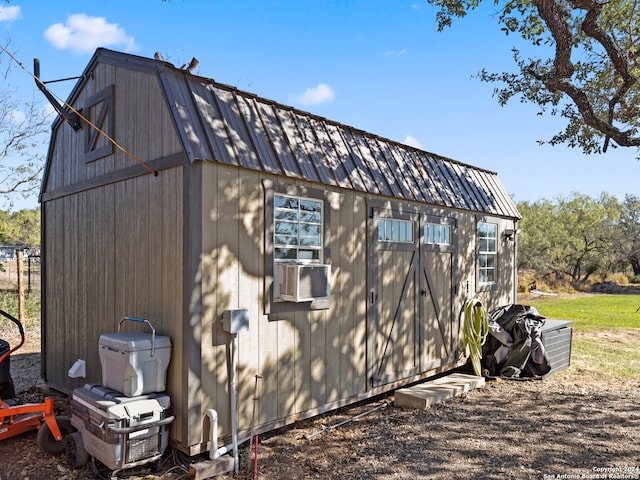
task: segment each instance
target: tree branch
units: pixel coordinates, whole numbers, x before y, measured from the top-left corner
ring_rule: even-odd
[[[545,73],[536,72],[534,68],[529,68],[529,73],[544,84],[549,90],[565,93],[572,99],[586,124],[605,135],[605,150],[610,138],[621,146],[640,146],[640,138],[633,136],[633,130],[621,130],[614,125],[614,114],[617,105],[621,104],[626,94],[637,81],[630,71],[627,63],[612,39],[600,27],[597,22],[602,12],[602,6],[593,0],[571,0],[570,4],[575,8],[588,10],[582,25],[583,32],[602,46],[608,54],[617,73],[623,80],[622,84],[608,101],[609,109],[606,121],[600,118],[595,112],[592,104],[585,92],[570,81],[575,69],[570,57],[574,41],[569,21],[571,17],[565,6],[561,2],[552,0],[533,0],[538,12],[549,29],[555,42],[555,54],[552,71]]]

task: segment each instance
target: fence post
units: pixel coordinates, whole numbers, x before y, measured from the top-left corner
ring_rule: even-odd
[[[17,262],[17,269],[18,291],[18,319],[22,322],[24,322],[25,308],[25,294],[24,290],[23,273],[23,251],[19,250],[16,250]]]

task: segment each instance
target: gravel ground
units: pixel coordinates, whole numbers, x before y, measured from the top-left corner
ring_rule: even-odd
[[[640,374],[626,382],[595,371],[574,355],[571,367],[544,380],[524,381],[487,381],[485,387],[446,401],[426,410],[394,407],[393,394],[359,404],[262,435],[258,442],[257,473],[249,445],[242,445],[240,453],[240,474],[217,477],[222,480],[237,479],[376,479],[382,480],[417,479],[457,479],[640,478]],[[95,478],[90,467],[70,470],[64,457],[45,454],[37,445],[35,431],[0,442],[0,480],[81,480]],[[26,345],[21,355],[12,355],[12,374],[21,402],[38,402],[46,392],[39,378],[39,345]],[[175,480],[188,478],[187,471],[174,453],[168,452],[159,472],[146,468],[126,470],[118,475],[119,479]],[[639,336],[640,328],[621,332],[617,341]],[[68,399],[58,396],[55,407],[59,413],[68,409]],[[390,404],[358,418],[353,418],[385,403]],[[330,428],[346,420],[351,420],[339,427]],[[306,436],[322,431],[309,440]]]

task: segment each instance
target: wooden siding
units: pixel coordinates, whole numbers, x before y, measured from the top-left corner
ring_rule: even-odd
[[[157,168],[158,176],[151,175],[131,158],[115,147],[112,154],[87,161],[86,146],[88,126],[77,132],[62,121],[55,122],[41,192],[43,219],[42,231],[44,271],[42,336],[46,379],[59,388],[69,390],[90,381],[101,381],[101,369],[98,353],[99,334],[114,332],[121,317],[129,315],[150,319],[160,335],[169,335],[178,353],[182,342],[183,270],[183,169],[186,158],[156,73],[137,69],[120,69],[108,63],[91,64],[91,76],[79,83],[72,96],[73,106],[82,110],[102,92],[111,92],[112,136],[120,145],[138,158]],[[87,379],[69,379],[66,372],[78,357],[87,361]],[[180,354],[172,357],[168,383],[177,386],[182,374]],[[173,401],[176,408],[182,407],[182,396],[176,395]],[[105,145],[103,137],[96,142]]]
[[[328,188],[323,192],[331,208],[331,235],[332,293],[330,309],[266,314],[264,308],[265,282],[272,281],[266,273],[265,233],[267,225],[264,184],[276,189],[302,192],[317,186],[308,182],[283,178],[239,167],[209,162],[202,164],[202,285],[194,290],[201,292],[202,324],[193,326],[194,340],[202,349],[199,384],[198,408],[189,410],[191,428],[188,445],[200,442],[207,408],[216,408],[221,419],[220,435],[229,435],[228,359],[230,336],[222,329],[221,318],[224,311],[230,309],[249,309],[250,329],[238,334],[238,426],[241,431],[249,430],[255,407],[255,429],[263,431],[353,400],[381,390],[372,390],[368,384],[367,351],[368,295],[367,287],[368,255],[369,204],[384,198],[364,195],[354,191]],[[418,377],[424,371],[456,360],[461,348],[459,326],[445,327],[446,344],[435,335],[441,331],[430,305],[425,311],[428,323],[423,345],[412,355],[406,356],[415,343],[413,331],[399,332],[387,367],[395,371],[414,370],[403,381]],[[422,205],[385,201],[401,211],[417,210],[459,219],[461,244],[473,243],[477,226],[476,214],[457,210],[431,209]],[[378,278],[380,291],[395,298],[401,293],[385,287],[391,280],[402,275],[389,273],[404,269],[399,262],[410,262],[406,252],[392,252],[380,259],[389,270]],[[475,278],[475,249],[471,247],[462,255],[448,256],[438,261],[453,265],[456,274],[454,280]],[[434,275],[434,294],[457,321],[466,290],[461,287],[455,297]],[[515,288],[508,274],[502,288],[482,295],[490,302],[507,302]],[[501,229],[513,226],[501,219]],[[402,315],[409,315],[418,308],[414,306]],[[407,317],[403,325],[414,325]],[[447,268],[444,263],[435,270]],[[257,392],[259,402],[253,400]]]
[[[183,153],[183,147],[176,132],[168,105],[155,72],[121,69],[109,64],[98,63],[92,71],[94,77],[82,84],[82,89],[72,101],[73,107],[84,111],[90,98],[105,89],[113,88],[112,108],[113,124],[112,136],[119,145],[142,162],[150,162]],[[41,195],[52,195],[75,185],[86,183],[95,178],[106,178],[127,168],[138,167],[140,172],[149,173],[134,160],[118,148],[113,147],[113,154],[86,162],[86,137],[92,129],[86,124],[77,132],[64,122],[58,121],[54,125],[54,132],[44,176]],[[102,137],[101,142],[110,143]]]
[[[227,383],[227,350],[230,337],[221,328],[221,314],[226,309],[249,308],[250,329],[239,334],[238,398],[239,429],[249,429],[254,405],[254,391],[257,385],[261,402],[256,407],[256,426],[278,422],[283,423],[289,418],[359,394],[366,390],[366,355],[364,338],[366,330],[366,285],[359,280],[366,278],[365,247],[362,243],[367,221],[365,199],[353,192],[326,191],[332,211],[332,246],[333,292],[330,309],[265,315],[263,304],[265,275],[264,212],[265,192],[261,187],[265,174],[211,163],[203,164],[203,191],[202,240],[203,245],[202,276],[202,410],[215,407],[223,420],[222,431],[228,434],[229,405]],[[291,188],[309,188],[309,184],[267,176],[277,184],[281,182]],[[203,422],[201,415],[194,421]]]
[[[98,354],[98,341],[100,334],[116,331],[119,320],[128,315],[151,319],[159,334],[169,334],[175,343],[180,341],[175,320],[180,317],[181,295],[181,277],[175,275],[181,271],[181,228],[181,168],[162,171],[158,177],[146,176],[60,198],[43,204],[46,286],[43,315],[46,371],[48,379],[54,380],[58,386],[70,389],[83,384],[87,379],[71,379],[66,376],[67,371],[78,357],[87,360],[87,377],[95,381],[102,377]]]

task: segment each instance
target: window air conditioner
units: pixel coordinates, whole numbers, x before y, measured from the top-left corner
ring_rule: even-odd
[[[330,284],[331,266],[326,264],[304,264],[280,262],[275,264],[274,287],[274,296],[277,300],[294,302],[298,303],[316,300],[330,299]]]

